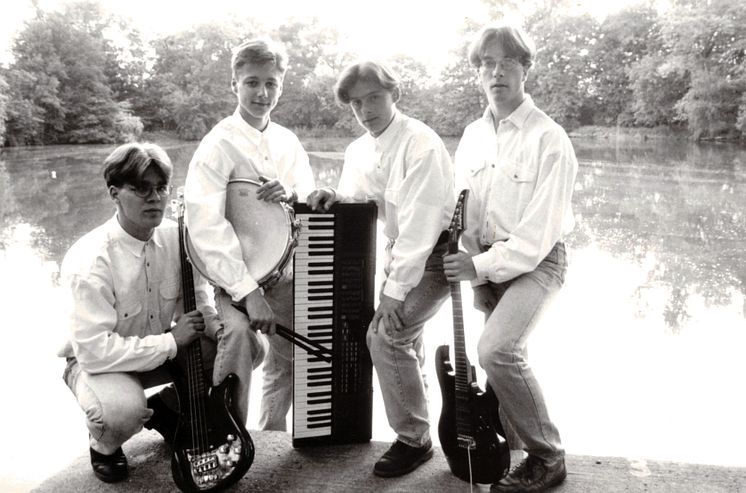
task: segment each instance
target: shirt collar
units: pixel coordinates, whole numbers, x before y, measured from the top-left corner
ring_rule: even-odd
[[[157,233],[159,229],[155,229],[150,240],[144,241],[138,239],[132,236],[123,229],[117,218],[116,212],[113,217],[108,222],[108,227],[110,232],[110,236],[118,242],[128,251],[136,257],[141,257],[148,242],[151,241],[158,247],[162,247],[162,241],[160,237]]]
[[[398,111],[395,107],[391,123],[387,127],[382,134],[377,137],[372,137],[377,147],[386,149],[396,137],[400,135],[400,130],[406,122],[407,117]]]
[[[273,124],[271,120],[268,122],[267,126],[263,132],[257,129],[244,120],[240,113],[240,108],[237,107],[235,111],[232,115],[236,126],[246,134],[252,143],[257,144],[261,142],[264,137],[266,132],[270,131]]]
[[[523,102],[509,115],[502,121],[510,121],[513,125],[519,129],[523,126],[531,113],[534,110],[535,106],[534,102],[529,94],[525,94]],[[489,106],[484,110],[483,119],[487,121],[491,126],[494,122],[494,116]]]

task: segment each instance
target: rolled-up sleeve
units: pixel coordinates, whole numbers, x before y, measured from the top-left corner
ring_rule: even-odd
[[[207,150],[198,149],[189,166],[185,186],[186,219],[190,238],[204,267],[206,276],[226,291],[234,301],[239,301],[258,287],[258,283],[250,274],[244,262],[240,243],[233,227],[225,217],[226,190],[233,166],[229,158],[216,146]]]

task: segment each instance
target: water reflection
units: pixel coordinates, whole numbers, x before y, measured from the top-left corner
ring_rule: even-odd
[[[746,442],[746,427],[740,426],[746,403],[739,392],[746,369],[740,353],[746,342],[746,265],[739,242],[746,238],[746,151],[733,146],[646,142],[624,147],[604,143],[575,141],[580,166],[574,203],[578,226],[568,241],[571,263],[565,288],[552,309],[550,325],[538,331],[530,349],[570,453],[618,455],[743,465],[731,445]],[[27,406],[4,407],[0,435],[16,445],[0,447],[0,477],[24,477],[38,481],[38,464],[18,465],[16,458],[36,454],[36,443],[25,439],[17,423],[35,420],[45,436],[55,436],[49,456],[58,458],[52,469],[66,466],[71,445],[84,443],[85,430],[71,397],[59,380],[60,362],[52,356],[63,333],[59,325],[61,291],[57,285],[59,264],[73,241],[109,218],[115,211],[104,186],[100,167],[111,146],[59,146],[61,147],[0,150],[0,304],[9,315],[7,337],[0,356],[0,371],[9,376],[23,366],[32,369],[26,379],[9,382],[7,395],[28,395],[28,388],[46,389],[28,397]],[[339,179],[340,152],[311,154],[317,185],[335,185]],[[196,142],[165,146],[174,163],[174,185],[182,185]],[[429,350],[451,338],[450,307],[443,309],[429,331]],[[376,440],[391,439],[378,398],[374,412]],[[431,383],[431,414],[437,416],[439,408],[438,388]],[[53,424],[46,415],[49,403],[63,403]],[[469,312],[468,327],[482,327],[479,315]],[[705,421],[709,431],[692,437],[689,428],[700,428]],[[718,409],[718,419],[702,418],[713,409]],[[470,291],[464,287],[464,305],[469,306]]]
[[[731,292],[734,288],[746,294],[746,263],[741,255],[740,240],[746,237],[746,223],[743,212],[746,204],[746,152],[733,146],[715,145],[705,146],[686,143],[671,145],[648,143],[631,148],[610,148],[597,143],[579,142],[576,146],[581,163],[576,190],[575,202],[579,225],[569,242],[578,249],[594,242],[604,249],[647,267],[647,279],[638,289],[639,303],[644,306],[648,293],[666,291],[668,297],[663,318],[670,330],[678,331],[690,316],[687,310],[689,299],[695,295],[703,297],[706,304],[716,306],[728,305],[733,302]]]

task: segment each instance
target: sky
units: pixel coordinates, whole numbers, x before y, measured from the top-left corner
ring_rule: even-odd
[[[363,2],[351,0],[273,0],[266,2],[239,0],[129,0],[124,2],[116,0],[99,0],[106,9],[131,20],[147,38],[179,31],[198,23],[224,19],[232,13],[247,16],[249,12],[271,25],[291,16],[300,17],[317,16],[325,23],[336,27],[349,49],[363,57],[385,58],[398,53],[408,54],[429,65],[436,64],[440,57],[455,45],[459,28],[467,17],[484,23],[488,20],[484,5],[478,0],[378,0]],[[6,0],[0,19],[0,63],[6,64],[11,61],[10,44],[24,22],[33,15],[32,0]],[[576,0],[574,12],[588,12],[600,18],[627,5],[637,3],[642,0],[617,0],[613,2],[590,0]],[[36,0],[44,10],[59,8],[67,0]],[[520,17],[513,17],[515,21],[520,22]]]

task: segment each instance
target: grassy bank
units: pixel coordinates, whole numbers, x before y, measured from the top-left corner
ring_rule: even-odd
[[[626,141],[642,141],[663,139],[668,140],[690,140],[691,137],[688,131],[684,129],[672,129],[668,127],[655,127],[651,128],[633,127],[582,126],[569,132],[570,137],[575,138],[607,140]]]

